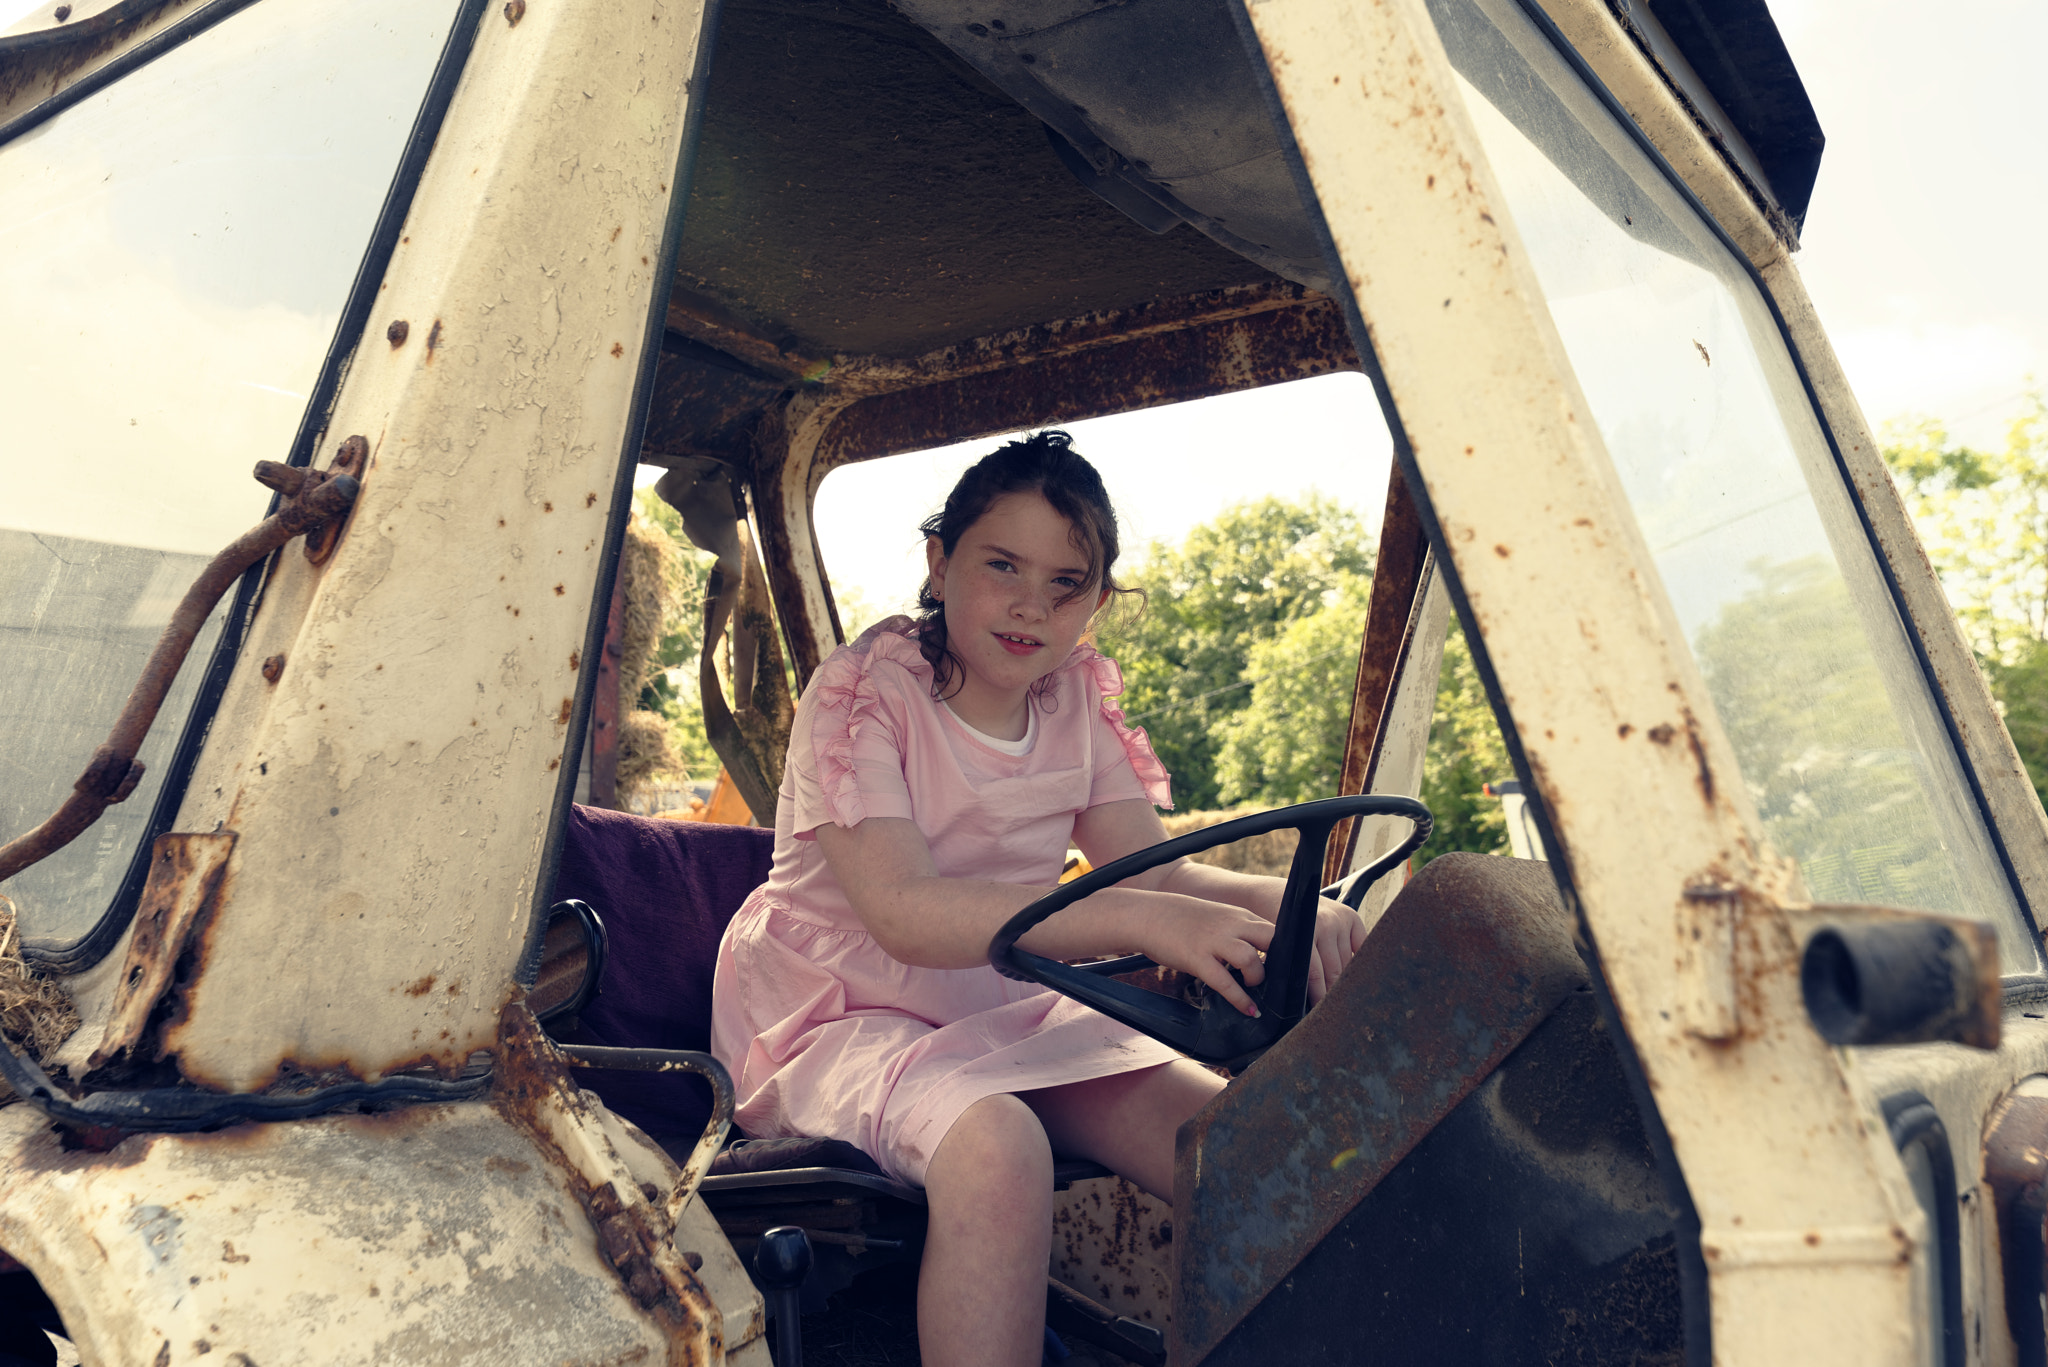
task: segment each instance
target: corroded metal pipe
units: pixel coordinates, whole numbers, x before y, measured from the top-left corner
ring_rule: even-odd
[[[188,590],[165,629],[109,735],[57,811],[39,826],[0,848],[0,880],[4,880],[63,848],[97,820],[107,807],[126,799],[139,783],[145,768],[135,758],[194,642],[218,600],[243,573],[290,540],[348,513],[361,487],[355,478],[337,473],[295,497],[217,554]],[[268,477],[274,462],[260,462],[256,477],[271,487],[281,487]]]
[[[678,1220],[725,1142],[736,1106],[734,1088],[729,1072],[712,1054],[695,1051],[584,1045],[555,1042],[553,1046],[564,1062],[576,1067],[649,1072],[690,1072],[707,1080],[713,1093],[713,1112],[667,1201],[667,1211],[672,1224]]]

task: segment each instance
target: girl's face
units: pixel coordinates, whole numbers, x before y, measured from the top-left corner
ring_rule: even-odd
[[[1022,705],[1029,686],[1065,662],[1108,591],[1076,592],[1089,586],[1088,556],[1073,543],[1071,524],[1036,491],[1004,495],[964,532],[949,557],[936,537],[927,539],[928,566],[933,592],[942,602],[950,647],[966,668],[962,688],[951,700],[957,712],[1009,715]]]

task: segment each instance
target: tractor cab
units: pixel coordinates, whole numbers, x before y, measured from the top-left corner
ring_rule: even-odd
[[[1028,963],[999,935],[990,956],[1231,1070],[1232,1083],[1183,1130],[1171,1208],[1086,1169],[1062,1169],[1052,1320],[1107,1361],[1994,1365],[2048,1360],[2041,1301],[2048,1064],[2038,912],[2048,894],[2048,825],[1799,280],[1794,257],[1823,138],[1762,0],[1044,0],[980,9],[952,0],[85,0],[33,10],[0,39],[0,633],[0,908],[13,924],[0,1116],[1,1349],[37,1361],[57,1325],[87,1363],[770,1361],[796,1358],[801,1310],[916,1252],[918,1197],[841,1150],[728,1145],[732,1089],[695,1025],[709,944],[764,866],[762,831],[616,812],[628,516],[641,470],[713,568],[695,672],[708,740],[746,810],[771,813],[796,694],[846,634],[815,510],[833,472],[946,445],[1348,372],[1369,384],[1394,455],[1391,477],[1331,491],[1382,516],[1336,791],[1151,853],[1294,828],[1293,895],[1331,886],[1375,921],[1357,965],[1313,1012],[1294,1004],[1257,1038],[1217,1040],[1199,1002],[1148,966]],[[1441,661],[1455,616],[1506,744],[1532,857],[1447,856],[1404,879]],[[1114,865],[1063,885],[1069,900],[1130,872]]]

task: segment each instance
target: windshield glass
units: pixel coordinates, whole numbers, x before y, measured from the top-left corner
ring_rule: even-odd
[[[1769,840],[1796,859],[1814,900],[1879,903],[1992,919],[1999,929],[2006,972],[2034,971],[2038,957],[1948,733],[1857,513],[1774,319],[1747,272],[1621,126],[1577,78],[1512,0],[1431,0],[1432,12],[1574,370],[1741,766]]]
[[[0,386],[0,646],[9,665],[0,694],[0,842],[24,833],[53,812],[109,730],[159,633],[205,561],[263,516],[270,494],[249,477],[256,459],[285,459],[455,11],[455,0],[267,0],[223,22],[0,148]],[[26,937],[45,942],[75,940],[107,910],[150,826],[171,756],[228,609],[225,600],[195,646],[142,752],[143,784],[67,849],[7,882]]]

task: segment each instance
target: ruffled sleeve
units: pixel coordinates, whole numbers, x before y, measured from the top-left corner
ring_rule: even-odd
[[[791,747],[796,770],[793,794],[796,838],[810,839],[817,826],[829,823],[850,828],[871,817],[911,817],[913,810],[904,773],[902,732],[881,677],[892,665],[913,676],[930,671],[914,643],[903,634],[910,619],[897,617],[876,625],[851,645],[836,651],[821,664],[804,695],[794,730],[809,744]]]
[[[1084,645],[1077,650],[1078,661],[1087,671],[1099,699],[1100,717],[1104,728],[1112,735],[1119,749],[1098,759],[1091,805],[1138,795],[1128,790],[1133,774],[1138,788],[1154,806],[1171,810],[1170,776],[1152,748],[1145,730],[1128,726],[1117,700],[1125,690],[1121,672],[1115,661]]]

